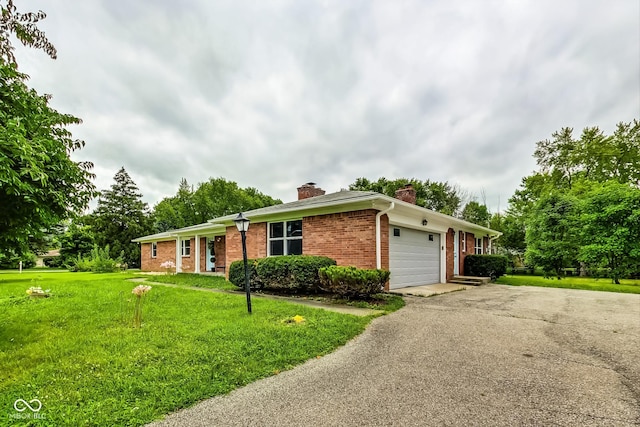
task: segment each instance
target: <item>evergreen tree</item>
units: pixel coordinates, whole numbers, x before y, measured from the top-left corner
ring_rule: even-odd
[[[130,240],[150,233],[151,229],[147,204],[141,200],[142,195],[123,166],[114,177],[115,182],[110,189],[102,191],[95,211],[91,216],[91,221],[96,243],[101,247],[110,246],[110,256],[115,259],[122,254],[123,260],[130,267],[139,267],[140,259],[140,253],[139,246]]]

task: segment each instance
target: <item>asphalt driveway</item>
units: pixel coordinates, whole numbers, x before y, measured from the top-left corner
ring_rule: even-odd
[[[211,399],[167,417],[158,426],[396,426],[463,425],[510,426],[518,425],[609,426],[640,425],[640,295],[543,288],[489,285],[429,298],[408,297],[406,307],[396,313],[376,319],[365,333],[331,355],[311,361],[295,369],[255,383],[224,396]]]

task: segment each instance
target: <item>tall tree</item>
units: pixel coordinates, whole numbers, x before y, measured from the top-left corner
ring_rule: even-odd
[[[640,273],[640,189],[627,184],[622,184],[611,180],[606,182],[594,184],[590,190],[582,196],[580,221],[582,242],[579,253],[579,259],[593,268],[606,268],[613,282],[619,284],[621,278]]]
[[[148,215],[148,205],[142,201],[142,195],[134,182],[123,167],[114,176],[115,183],[107,190],[102,191],[95,212],[89,217],[94,233],[96,243],[101,247],[110,246],[110,256],[116,258],[122,254],[124,260],[129,266],[138,267],[140,262],[140,253],[139,246],[130,240],[151,233],[151,227]]]
[[[361,177],[349,186],[349,190],[362,191],[371,191],[380,193],[391,197],[395,197],[395,192],[407,184],[411,184],[416,191],[416,204],[423,207],[449,215],[455,215],[459,213],[463,197],[462,191],[458,188],[446,182],[437,182],[428,180],[422,181],[414,178],[410,179],[402,178],[391,180],[382,177],[375,181],[371,181],[367,178]]]
[[[563,193],[555,193],[543,197],[533,206],[531,214],[527,223],[526,234],[526,246],[525,259],[529,265],[542,267],[547,275],[553,274],[560,278],[562,269],[574,266],[577,260],[579,245],[579,227],[577,199],[571,195]]]
[[[275,199],[258,191],[257,189],[249,187],[244,189],[239,187],[234,181],[228,181],[223,178],[210,178],[208,182],[200,183],[193,196],[193,203],[196,215],[197,223],[201,223],[213,218],[225,215],[251,210],[282,203],[280,199]]]
[[[476,201],[471,201],[466,204],[461,213],[461,218],[466,221],[481,225],[486,227],[491,219],[491,215],[486,205],[482,205]]]
[[[152,216],[154,228],[156,233],[203,223],[210,219],[233,213],[250,210],[282,203],[281,201],[266,195],[253,188],[240,188],[237,183],[220,178],[210,178],[208,182],[200,183],[195,192],[185,179],[181,180],[178,191],[175,196],[166,198],[159,202],[154,208]]]
[[[47,229],[85,209],[90,199],[95,196],[95,188],[91,181],[94,176],[90,171],[93,165],[89,162],[75,162],[70,159],[70,153],[85,146],[83,141],[73,139],[66,126],[80,123],[80,119],[71,115],[59,113],[48,105],[50,96],[40,95],[26,85],[27,75],[19,72],[10,39],[12,33],[25,45],[43,49],[49,56],[55,59],[56,50],[35,24],[46,16],[43,12],[20,14],[10,0],[0,7],[0,257],[15,256],[28,250],[28,241],[41,239]]]
[[[543,173],[548,174],[552,179],[556,187],[561,186],[571,188],[577,177],[597,181],[604,181],[613,179],[621,183],[630,182],[640,186],[640,123],[637,119],[627,123],[619,122],[612,136],[605,135],[598,127],[588,127],[583,130],[579,140],[572,137],[573,128],[564,128],[552,134],[552,139],[538,142],[534,156]]]

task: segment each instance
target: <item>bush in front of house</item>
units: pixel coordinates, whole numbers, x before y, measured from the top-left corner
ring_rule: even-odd
[[[248,260],[249,276],[250,287],[254,289],[263,289],[289,293],[307,293],[311,294],[320,292],[320,280],[318,274],[320,268],[336,265],[336,261],[330,258],[322,256],[300,255],[289,255]],[[244,270],[243,261],[236,261],[231,264],[229,272],[229,281],[239,287],[244,289]]]
[[[377,269],[361,269],[350,266],[331,266],[329,267],[321,268],[319,272],[322,290],[341,296],[349,298],[354,297],[368,297],[374,294],[383,292],[385,283],[389,280],[390,272],[385,270]]]
[[[245,285],[244,265],[242,260],[232,262],[229,268],[229,281],[236,286],[244,289]],[[247,264],[249,276],[249,281],[251,289],[258,289],[262,288],[261,284],[257,281],[256,266],[259,260],[260,259],[248,259]]]
[[[508,258],[501,255],[467,255],[464,260],[464,267],[465,275],[469,276],[490,277],[494,280],[503,275],[506,274],[508,263]]]

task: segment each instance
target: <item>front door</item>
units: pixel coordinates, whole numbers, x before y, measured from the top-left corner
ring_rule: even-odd
[[[215,271],[215,259],[214,242],[214,238],[206,238],[206,271],[211,272],[211,271]]]

